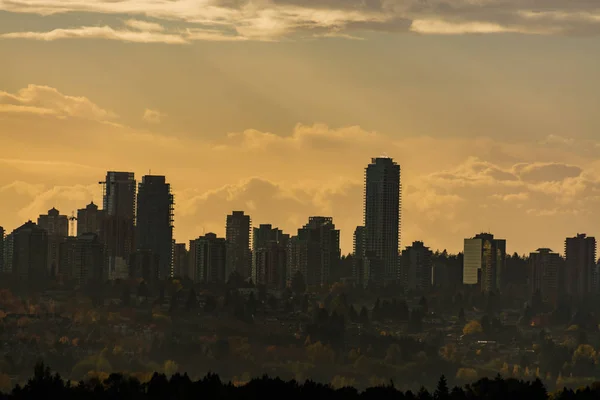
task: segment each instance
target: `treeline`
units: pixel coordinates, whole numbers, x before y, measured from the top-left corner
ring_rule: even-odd
[[[438,400],[513,399],[542,400],[585,399],[600,398],[600,383],[576,390],[564,389],[550,395],[540,380],[526,381],[511,379],[503,379],[499,376],[495,379],[485,378],[464,387],[449,388],[445,378],[441,377],[435,390],[431,392],[423,387],[416,392],[408,391],[404,392],[397,390],[392,382],[386,385],[369,388],[362,392],[350,387],[335,387],[308,381],[302,383],[264,377],[243,384],[223,383],[216,374],[210,374],[194,383],[187,375],[176,374],[169,378],[163,374],[155,373],[147,383],[142,383],[135,378],[119,374],[112,374],[102,382],[97,379],[76,383],[66,382],[57,374],[53,374],[49,368],[40,362],[35,368],[34,375],[24,386],[16,386],[10,394],[1,394],[0,398],[9,399],[59,398],[64,400],[75,399],[195,399],[202,398],[213,399],[284,398],[288,400],[309,398],[314,399],[351,399]]]

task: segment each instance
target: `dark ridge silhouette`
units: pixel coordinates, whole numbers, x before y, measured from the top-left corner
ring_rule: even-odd
[[[499,376],[495,379],[484,378],[463,387],[449,388],[445,377],[441,377],[434,392],[430,393],[423,387],[417,393],[409,391],[405,392],[396,389],[393,382],[386,385],[369,388],[362,392],[350,387],[336,389],[331,386],[308,381],[302,383],[264,376],[253,380],[243,385],[222,382],[218,375],[210,373],[202,379],[194,382],[186,375],[176,374],[168,378],[163,374],[155,373],[147,383],[141,383],[138,379],[121,374],[113,373],[101,383],[97,378],[74,385],[65,381],[57,374],[52,374],[51,369],[42,363],[35,365],[34,376],[22,387],[16,386],[11,394],[1,394],[0,399],[34,399],[38,398],[65,399],[197,399],[256,399],[266,397],[290,400],[309,399],[318,399],[437,400],[467,400],[484,399],[488,400],[515,399],[537,400],[556,399],[585,399],[600,398],[600,385],[596,384],[574,391],[566,388],[550,395],[539,379],[529,382],[513,379],[503,379]]]

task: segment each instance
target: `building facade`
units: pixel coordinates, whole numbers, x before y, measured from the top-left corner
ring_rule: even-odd
[[[495,239],[493,235],[488,233],[481,233],[470,239],[464,239],[463,284],[470,285],[480,284],[482,292],[491,292],[501,289],[502,275],[506,260],[506,241],[503,239]]]
[[[29,221],[13,231],[9,236],[10,257],[11,269],[14,275],[21,280],[36,281],[41,281],[46,280],[49,274],[48,267],[48,232],[31,221]]]
[[[227,262],[226,274],[227,278],[234,272],[238,273],[243,279],[249,279],[251,276],[251,270],[252,260],[250,248],[251,222],[251,218],[242,211],[233,211],[226,219]]]
[[[5,268],[5,254],[4,250],[5,246],[5,233],[4,228],[0,226],[0,273],[6,273]]]
[[[195,240],[190,245],[190,260],[195,282],[209,284],[218,284],[226,282],[226,238],[218,238],[216,234],[212,233],[208,233]]]
[[[303,275],[308,286],[318,286],[330,283],[330,271],[339,265],[341,252],[339,244],[339,230],[336,229],[331,217],[323,217],[318,216],[309,218],[309,222],[302,228],[298,230],[298,235],[290,239],[288,258],[288,271],[287,278],[289,283],[295,273],[299,272]]]
[[[52,208],[46,215],[39,215],[37,225],[48,233],[48,264],[47,268],[49,272],[50,276],[54,276],[58,273],[61,243],[65,241],[69,234],[69,220],[67,215],[60,215],[60,212],[56,208]]]
[[[565,263],[566,293],[576,299],[582,299],[586,296],[594,292],[595,270],[596,260],[596,239],[593,237],[589,237],[585,234],[578,234],[574,237],[565,240]]]
[[[560,284],[559,280],[561,269],[563,266],[563,260],[559,254],[554,252],[550,249],[545,248],[541,248],[534,252],[530,253],[529,261],[530,269],[530,273],[529,277],[532,296],[539,292],[543,301],[556,306],[560,293]]]
[[[352,275],[354,283],[359,286],[363,287],[367,284],[364,280],[364,274],[366,251],[366,228],[363,226],[357,226],[354,232],[353,237],[353,268]]]
[[[173,272],[175,277],[187,278],[191,278],[188,267],[189,263],[189,253],[186,247],[186,243],[174,243],[173,260]]]
[[[92,202],[84,208],[77,211],[77,235],[92,233],[98,235],[100,241],[102,237],[102,229],[104,221],[104,210],[100,210],[97,205]]]
[[[416,291],[421,292],[430,291],[432,284],[432,271],[433,265],[432,260],[433,252],[427,247],[425,247],[423,242],[415,241],[412,245],[403,250],[401,260],[401,283],[406,291]]]
[[[106,246],[107,252],[107,262],[106,279],[125,279],[129,276],[128,265],[131,255],[135,250],[135,221],[136,199],[136,183],[134,173],[130,172],[119,172],[109,171],[103,184],[104,191],[103,196],[104,224],[102,232],[103,236],[102,240]]]
[[[81,285],[91,282],[102,282],[106,259],[104,246],[100,240],[99,235],[90,232],[81,234],[76,237],[70,237],[61,244],[60,258],[60,264],[58,273],[61,278],[74,281]]]
[[[173,273],[173,212],[174,200],[171,189],[164,176],[149,176],[143,176],[138,188],[137,203],[136,246],[138,251],[146,252],[150,251],[159,258],[159,279],[165,279],[171,277]]]
[[[399,268],[398,261],[401,233],[401,167],[389,157],[381,157],[373,158],[371,163],[365,169],[364,225],[366,230],[365,247],[365,253],[371,258],[375,257],[380,261],[374,260],[370,264],[383,266],[383,274],[368,274],[372,277],[379,276],[382,281],[377,283],[384,284],[396,282],[399,278]]]
[[[257,228],[253,228],[251,277],[254,283],[272,286],[280,286],[281,281],[286,282],[288,278],[287,274],[288,256],[288,249],[290,238],[288,234],[284,234],[279,228],[273,228],[271,224],[262,224]]]

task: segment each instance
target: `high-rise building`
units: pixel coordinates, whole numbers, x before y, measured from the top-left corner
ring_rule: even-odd
[[[226,267],[226,238],[218,238],[216,234],[212,233],[208,233],[189,243],[190,244],[190,258],[195,282],[216,284],[219,283],[225,283],[226,279],[225,273]]]
[[[143,279],[144,281],[153,283],[159,280],[161,264],[160,261],[161,260],[160,256],[151,250],[138,250],[131,255],[129,266],[130,277],[137,279]]]
[[[366,230],[365,253],[368,257],[378,259],[370,261],[371,266],[377,265],[383,268],[382,274],[369,274],[372,278],[378,276],[382,280],[381,284],[389,283],[397,281],[399,277],[399,267],[398,263],[400,244],[401,204],[401,167],[389,157],[381,157],[373,158],[371,163],[365,169],[364,225]]]
[[[191,278],[188,267],[189,263],[189,254],[185,243],[174,243],[173,260],[173,273],[175,277],[186,277]]]
[[[28,222],[16,229],[8,237],[10,253],[9,259],[11,270],[19,279],[33,281],[42,281],[48,277],[48,232],[29,220]]]
[[[364,272],[366,252],[365,246],[366,244],[366,228],[363,226],[357,226],[354,232],[353,239],[353,279],[355,284],[364,287],[366,283],[364,280]]]
[[[559,282],[560,270],[563,264],[563,260],[559,254],[553,253],[551,249],[545,248],[541,248],[534,252],[530,253],[529,261],[530,269],[530,285],[532,295],[539,292],[543,301],[556,306],[560,292]]]
[[[577,234],[577,237],[567,238],[565,242],[565,258],[566,292],[575,298],[580,299],[593,292],[595,278],[594,273],[596,261],[596,241],[594,237],[589,237],[585,234]]]
[[[61,245],[58,275],[64,279],[73,280],[79,284],[85,284],[92,281],[101,282],[104,274],[103,270],[106,262],[104,245],[101,242],[98,235],[90,232],[81,234],[76,237],[68,237]]]
[[[302,228],[298,230],[298,235],[290,239],[288,258],[288,271],[287,278],[289,282],[292,279],[295,273],[299,271],[303,275],[308,286],[319,286],[325,284],[330,283],[330,271],[336,267],[340,261],[339,230],[335,229],[332,217],[317,217],[309,217],[309,222]]]
[[[433,252],[427,247],[425,247],[423,242],[415,241],[412,245],[403,250],[401,260],[401,282],[405,290],[410,291],[428,291],[432,285],[432,271],[433,265],[432,260]]]
[[[98,206],[92,202],[84,208],[77,211],[77,235],[80,235],[89,233],[93,233],[99,236],[100,241],[102,237],[102,230],[104,219],[104,210],[99,210]]]
[[[131,255],[135,249],[134,234],[136,202],[136,184],[134,173],[128,172],[117,172],[109,171],[104,182],[103,207],[105,220],[102,239],[107,249],[107,269],[105,279],[125,279],[129,276],[128,265]]]
[[[269,288],[275,289],[279,289],[284,286],[288,278],[287,273],[289,234],[284,234],[279,228],[273,228],[271,224],[262,224],[257,228],[253,228],[252,265],[252,271],[251,276],[253,281],[257,284],[265,285]]]
[[[493,235],[488,233],[482,233],[477,235],[473,238],[464,240],[464,250],[463,283],[469,285],[481,284],[481,290],[485,292],[496,291],[500,289],[502,280],[502,273],[505,265],[506,257],[506,240],[502,239],[495,239]]]
[[[38,218],[38,226],[43,229],[48,233],[48,270],[51,276],[55,276],[58,271],[60,256],[60,245],[67,239],[69,232],[69,218],[65,215],[60,215],[60,212],[56,208],[52,208],[47,215],[40,215]]]
[[[0,226],[0,273],[4,273],[6,272],[4,266],[4,257],[5,259],[4,249],[5,233],[4,228]]]
[[[137,202],[137,214],[136,237],[137,250],[150,251],[159,257],[159,279],[165,279],[172,276],[173,248],[173,209],[174,201],[169,184],[164,176],[148,176],[143,177],[138,189]]]
[[[226,277],[228,278],[233,272],[237,272],[244,280],[250,278],[252,261],[251,257],[250,246],[251,219],[249,215],[245,215],[243,211],[233,211],[226,219],[226,230],[227,250],[226,263],[227,261]]]

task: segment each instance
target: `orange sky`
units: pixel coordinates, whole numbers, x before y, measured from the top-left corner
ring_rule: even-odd
[[[403,178],[402,245],[422,239],[429,247],[459,251],[464,238],[485,230],[507,239],[508,251],[528,252],[544,246],[561,252],[565,236],[583,232],[593,235],[600,225],[600,138],[596,107],[600,85],[597,75],[600,9],[554,0],[552,10],[535,10],[529,1],[502,2],[504,8],[492,7],[490,2],[456,1],[453,14],[433,0],[425,9],[400,1],[363,2],[326,0],[318,4],[300,0],[259,2],[203,1],[204,8],[189,0],[168,1],[128,0],[120,2],[68,0],[0,1],[0,198],[0,225],[10,230],[54,206],[67,215],[93,200],[101,203],[99,184],[108,169],[134,171],[138,179],[149,171],[167,176],[176,197],[176,240],[186,241],[210,230],[223,235],[226,213],[242,209],[251,215],[254,224],[270,223],[292,233],[312,215],[330,215],[342,233],[342,250],[350,253],[354,226],[362,223],[362,171],[372,157],[388,154],[401,164]]]

